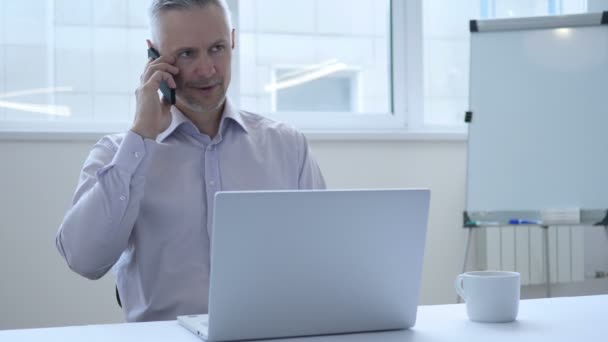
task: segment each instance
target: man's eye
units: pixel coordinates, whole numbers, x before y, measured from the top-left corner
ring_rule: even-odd
[[[214,52],[218,52],[223,51],[225,47],[223,46],[225,45],[217,45],[212,48],[213,53]]]
[[[179,57],[191,57],[193,54],[193,52],[189,50],[185,50],[187,51],[180,52],[178,56]]]

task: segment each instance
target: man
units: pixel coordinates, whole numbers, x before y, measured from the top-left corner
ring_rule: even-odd
[[[160,52],[161,58],[148,61],[136,93],[137,103],[134,124],[126,134],[106,136],[95,145],[85,162],[73,202],[56,236],[57,248],[72,270],[90,279],[99,279],[110,269],[114,270],[125,316],[128,321],[172,320],[178,315],[207,313],[214,193],[221,190],[318,189],[326,187],[322,175],[311,155],[304,135],[287,126],[251,113],[236,110],[226,97],[231,74],[230,70],[232,51],[235,45],[235,31],[231,28],[229,10],[224,0],[154,0],[151,7],[152,40],[146,43]],[[177,101],[174,107],[159,98],[158,91],[161,81],[176,89]]]

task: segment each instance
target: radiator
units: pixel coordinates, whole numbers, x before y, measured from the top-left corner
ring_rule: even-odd
[[[481,258],[485,259],[486,269],[491,270],[497,270],[516,271],[520,273],[522,285],[545,284],[545,271],[544,232],[543,228],[532,226],[509,227],[491,227],[485,229],[485,234],[481,235],[483,243],[479,244],[482,249],[479,254]],[[549,267],[551,283],[570,283],[584,280],[585,265],[584,246],[584,231],[586,227],[580,226],[558,226],[549,228]]]

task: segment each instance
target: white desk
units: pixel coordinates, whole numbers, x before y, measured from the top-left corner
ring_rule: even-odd
[[[413,329],[401,331],[382,332],[274,340],[272,342],[294,341],[303,342],[431,342],[440,341],[495,342],[506,341],[510,342],[541,341],[608,341],[608,295],[596,296],[526,300],[521,302],[518,320],[512,323],[492,324],[471,322],[467,319],[464,304],[419,307],[417,323]],[[119,342],[128,341],[167,341],[178,342],[182,341],[201,342],[198,338],[178,325],[176,321],[84,326],[40,329],[12,330],[0,331],[0,341],[20,342],[25,341],[63,342],[82,341],[92,342],[101,341]]]

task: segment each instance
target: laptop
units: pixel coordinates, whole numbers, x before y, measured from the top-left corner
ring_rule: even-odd
[[[419,296],[430,196],[430,190],[391,189],[387,190],[330,190],[218,192],[215,198],[208,314],[176,317],[181,325],[206,341],[232,341],[404,329],[412,327],[415,323]]]

